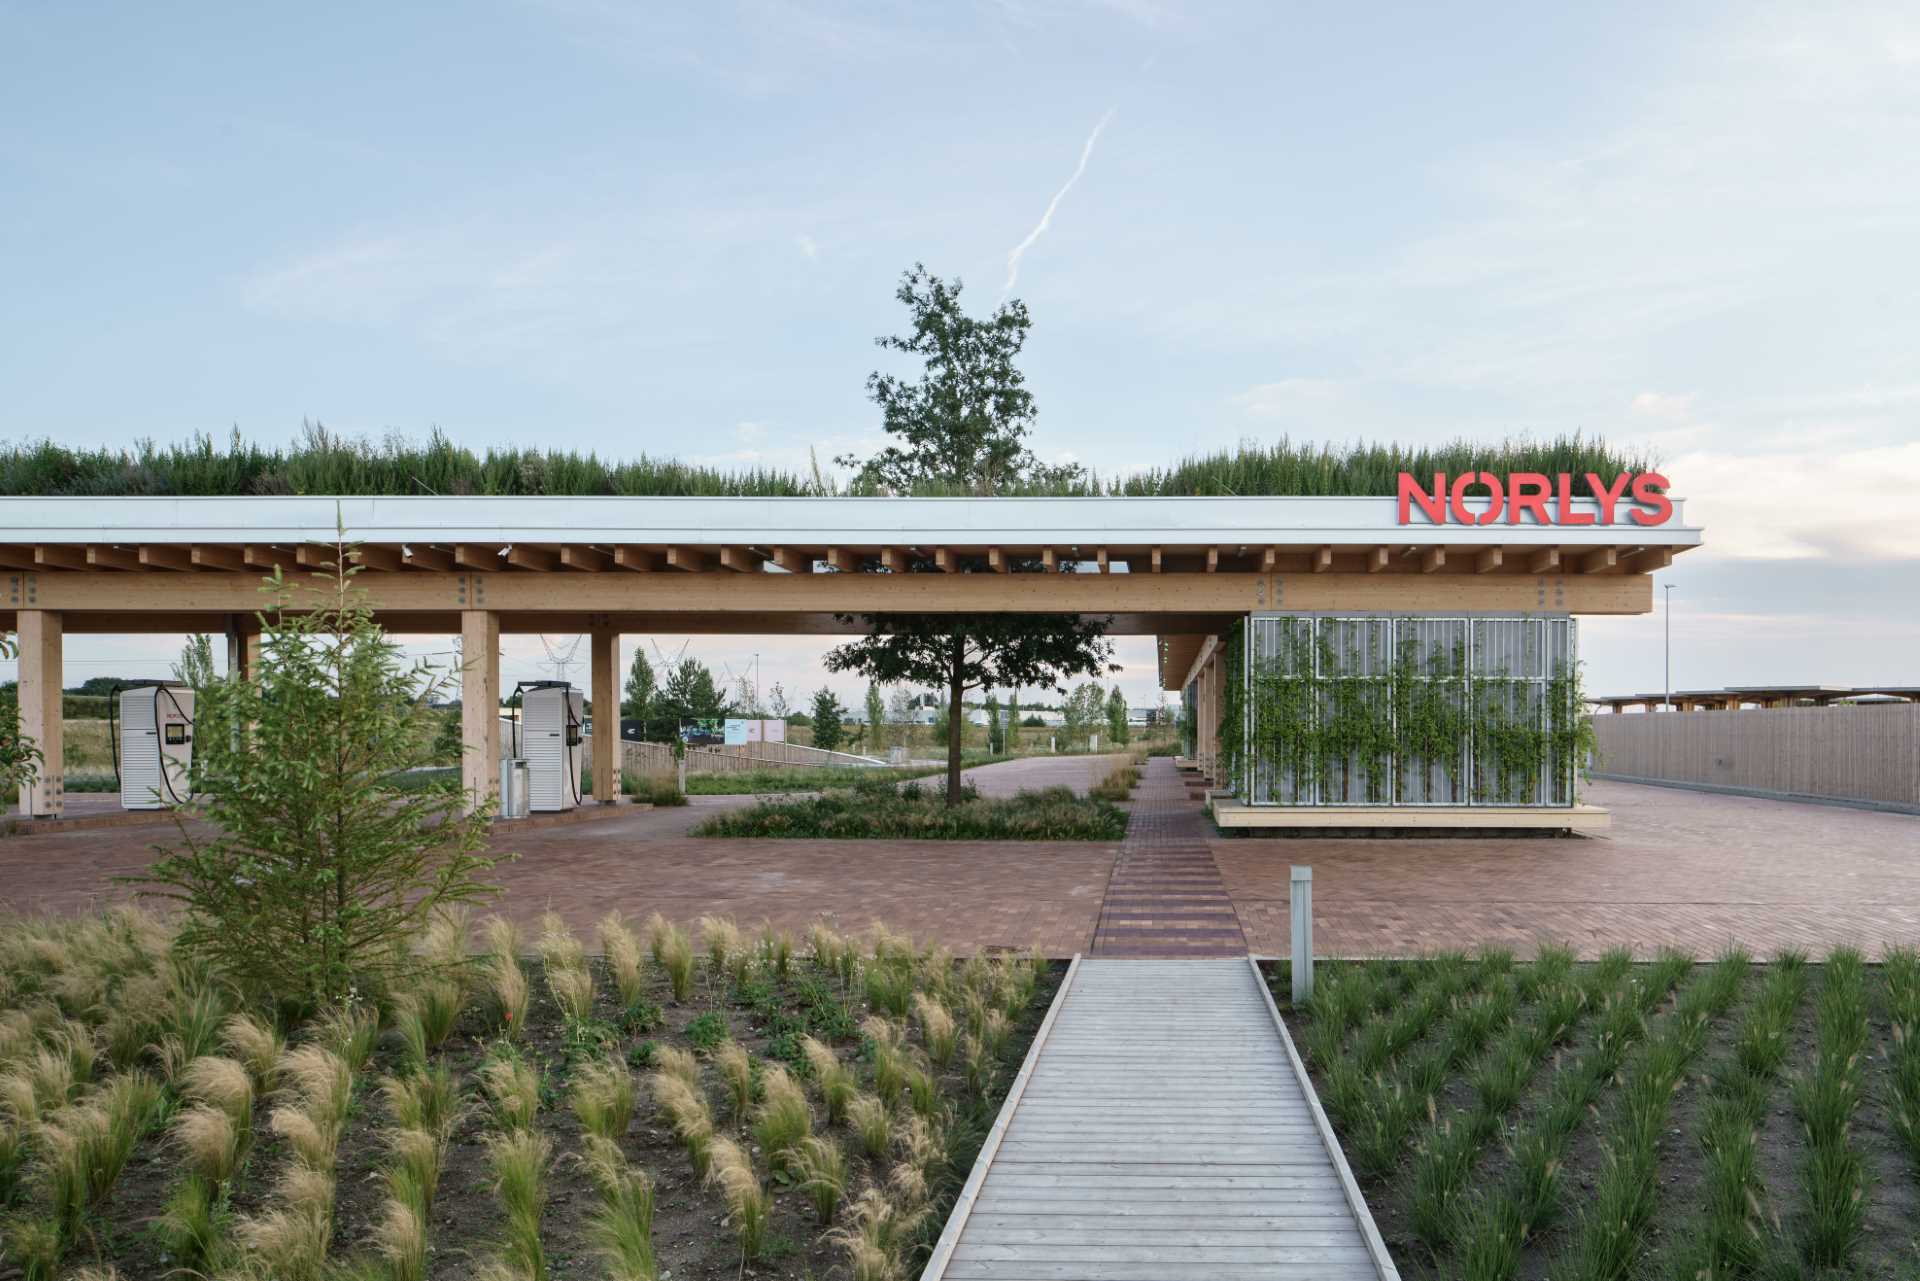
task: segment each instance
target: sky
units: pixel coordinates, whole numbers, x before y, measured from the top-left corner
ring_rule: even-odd
[[[1581,431],[1653,450],[1708,541],[1670,569],[1673,685],[1920,682],[1920,163],[1920,12],[1911,3],[1321,6],[1140,0],[629,5],[603,0],[486,0],[461,6],[0,3],[0,438],[115,444],[232,430],[279,443],[310,419],[351,434],[425,436],[802,468],[881,443],[865,375],[894,365],[872,342],[902,323],[892,288],[913,262],[964,280],[975,311],[1017,295],[1035,318],[1025,366],[1039,409],[1035,448],[1113,474],[1252,439],[1435,441]],[[1587,688],[1610,693],[1662,688],[1668,618],[1585,619]],[[630,637],[656,655],[687,653],[794,693],[822,683],[817,641]],[[163,674],[179,638],[72,638],[67,682],[102,673]],[[544,676],[555,637],[508,640],[505,679]],[[1120,643],[1129,702],[1154,697],[1151,645]]]

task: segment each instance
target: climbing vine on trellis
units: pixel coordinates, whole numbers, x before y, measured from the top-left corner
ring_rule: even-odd
[[[1583,703],[1578,667],[1568,656],[1545,681],[1469,673],[1465,641],[1421,644],[1413,630],[1423,620],[1331,619],[1290,616],[1266,620],[1263,643],[1249,646],[1245,627],[1228,638],[1221,749],[1230,774],[1247,794],[1276,803],[1386,803],[1571,804],[1574,776],[1595,746],[1591,722]],[[1382,650],[1382,637],[1394,636],[1390,655]]]
[[[1223,683],[1221,703],[1221,721],[1218,736],[1219,747],[1226,778],[1241,778],[1245,763],[1246,717],[1245,668],[1246,628],[1237,626],[1227,633],[1223,649]]]

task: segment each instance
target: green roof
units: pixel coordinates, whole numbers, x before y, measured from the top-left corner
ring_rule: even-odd
[[[869,493],[817,472],[805,475],[770,469],[723,470],[642,455],[627,461],[607,461],[592,453],[518,448],[474,452],[436,432],[424,443],[393,437],[378,441],[352,439],[309,425],[294,444],[280,449],[247,442],[236,432],[223,447],[209,435],[166,447],[145,440],[131,449],[76,449],[45,440],[0,445],[0,496],[473,495],[502,496],[863,496]],[[1458,474],[1465,471],[1617,474],[1651,469],[1650,457],[1575,435],[1548,440],[1460,441],[1432,448],[1391,444],[1311,445],[1282,438],[1270,444],[1244,440],[1238,447],[1125,476],[1103,477],[1090,472],[1074,483],[1000,491],[1021,496],[1392,496],[1399,472]],[[931,483],[914,488],[911,497],[966,495],[965,486]]]

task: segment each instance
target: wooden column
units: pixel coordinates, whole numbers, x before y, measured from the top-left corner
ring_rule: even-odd
[[[226,635],[228,675],[242,679],[250,678],[257,672],[262,638],[258,631],[249,632],[242,629],[237,617],[230,621]]]
[[[591,769],[594,799],[604,804],[613,803],[620,795],[619,774],[620,745],[619,633],[609,624],[597,619],[590,632],[593,732]]]
[[[464,662],[462,688],[462,781],[470,810],[497,801],[500,763],[499,708],[499,615],[487,610],[466,610],[462,612],[462,653]]]
[[[33,781],[20,785],[19,806],[21,814],[36,817],[60,817],[64,811],[63,718],[62,687],[63,669],[63,615],[53,611],[21,609],[17,616],[19,650],[18,673],[19,724],[21,733],[43,753]]]

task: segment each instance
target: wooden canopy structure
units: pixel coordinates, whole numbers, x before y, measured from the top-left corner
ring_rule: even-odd
[[[857,634],[870,613],[1083,613],[1109,617],[1113,634],[1157,636],[1163,687],[1177,690],[1198,679],[1210,638],[1251,611],[1641,613],[1651,609],[1650,575],[1702,538],[1678,518],[1655,528],[1619,520],[1579,526],[1399,524],[1394,498],[344,498],[322,497],[144,498],[0,498],[0,626],[19,631],[22,723],[50,761],[60,761],[61,637],[70,634],[225,631],[234,663],[244,667],[258,629],[262,577],[278,568],[298,593],[346,550],[381,623],[393,632],[463,636],[466,784],[479,797],[498,777],[499,635],[570,630],[591,635],[594,720],[618,722],[617,644],[623,632]],[[22,792],[22,811],[38,816],[62,812],[61,775],[57,767]],[[594,776],[613,776],[613,735],[594,738]]]

